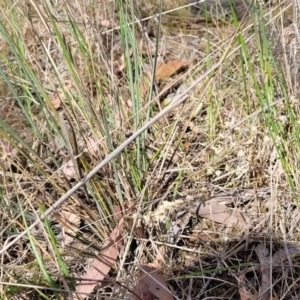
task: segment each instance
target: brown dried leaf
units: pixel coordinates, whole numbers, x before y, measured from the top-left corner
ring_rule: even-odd
[[[93,137],[89,137],[88,139],[87,137],[87,147],[90,154],[96,158],[100,157],[99,156],[99,148],[97,143],[94,139]]]
[[[64,159],[63,163],[63,167],[62,170],[68,180],[75,179],[77,178],[77,174],[76,169],[74,165],[73,160],[70,160],[68,161]]]
[[[108,273],[117,259],[119,251],[123,243],[122,239],[123,217],[119,222],[117,226],[110,235],[104,243],[102,249],[98,255],[98,258],[93,261],[85,275],[81,278],[81,282],[77,285],[76,290],[76,294],[73,295],[74,299],[85,299],[86,296],[80,297],[80,293],[84,293],[88,294],[92,292],[97,282],[102,280]]]
[[[181,69],[186,66],[186,63],[180,60],[173,60],[166,63],[160,61],[158,62],[157,63],[155,76],[155,80],[158,81],[171,76],[177,72]],[[145,97],[148,91],[149,91],[150,85],[149,81],[151,81],[153,76],[153,71],[150,65],[145,65],[144,68],[145,70],[143,74],[141,74],[140,83],[140,87],[141,97]]]
[[[250,292],[245,289],[245,287],[241,287],[239,288],[240,300],[255,300],[257,299],[256,296],[252,295]]]
[[[144,228],[142,223],[140,219],[139,219],[137,220],[136,221],[135,226],[133,230],[134,233],[137,238],[146,238],[146,236]],[[131,231],[134,225],[134,219],[136,214],[132,215],[134,216],[130,216],[126,217],[126,224],[128,229]]]
[[[112,29],[117,27],[118,25],[115,21],[114,19],[104,19],[100,21],[101,26],[102,26],[106,28],[106,30]]]
[[[186,126],[193,132],[196,134],[200,134],[201,130],[199,126],[195,125],[196,124],[192,121],[188,121],[187,123],[186,121]]]
[[[154,300],[154,296],[155,297],[149,290],[148,287],[145,283],[139,282],[135,287],[129,297],[129,300]]]
[[[147,94],[149,90],[150,86],[148,76],[147,74],[141,74],[140,83],[140,91],[141,97],[145,97]]]
[[[74,238],[70,235],[74,235],[79,229],[80,223],[80,217],[77,215],[67,210],[62,210],[57,218],[58,218],[64,229],[64,233],[62,237],[63,246],[69,245],[73,240]]]
[[[180,60],[172,60],[165,63],[159,63],[157,66],[155,77],[156,80],[158,81],[171,76],[177,72],[182,68],[186,66],[186,63]]]
[[[268,294],[268,291],[271,291],[272,285],[271,287],[270,276],[270,256],[269,251],[266,247],[265,245],[261,244],[254,248],[254,250],[258,257],[261,267],[262,282],[261,283],[260,294],[266,296],[262,299],[265,299]]]
[[[160,269],[156,269],[150,266],[146,265],[139,265],[140,274],[140,278],[139,282],[146,284],[150,292],[156,296],[158,298],[162,300],[173,300],[173,297],[167,286],[165,278],[163,273]]]
[[[245,280],[246,272],[242,272],[244,273],[241,273],[237,279],[238,279],[238,283],[239,289],[240,299],[243,300],[255,300],[257,299],[257,295],[254,295],[249,291],[245,288]]]
[[[123,53],[118,60],[115,65],[113,71],[114,74],[117,75],[121,73],[122,73],[125,68],[126,64],[125,58],[125,54]],[[131,57],[133,53],[133,51],[131,48],[129,51],[129,56]]]
[[[0,139],[0,155],[2,155],[2,157],[0,157],[0,160],[4,161],[4,168],[7,169],[9,168],[12,161],[16,158],[18,154],[18,150],[14,148],[12,148],[9,142],[3,139]]]
[[[273,256],[272,259],[272,263],[275,265],[279,265],[283,263],[285,261],[289,259],[292,259],[298,256],[300,256],[300,246],[296,245],[290,245],[285,248],[286,249],[281,249],[276,252]]]
[[[236,225],[238,225],[242,227],[249,226],[251,223],[250,219],[245,215],[240,212],[238,208],[232,208],[227,206],[228,202],[226,201],[222,201],[218,198],[213,198],[209,200],[198,203],[197,202],[197,206],[193,206],[189,211],[190,212],[204,218],[206,218],[215,222],[223,224],[229,227]]]
[[[61,216],[61,221],[68,231],[72,230],[72,233],[74,230],[78,230],[80,223],[80,217],[77,215],[67,210],[62,210],[60,214]]]
[[[119,220],[123,217],[122,209],[121,206],[117,205],[112,206],[114,207],[114,210]]]
[[[148,264],[149,266],[154,268],[157,269],[161,268],[161,263],[159,262],[163,261],[163,258],[166,251],[166,248],[163,246],[159,246],[157,250],[156,256],[155,257],[153,261],[153,262]]]
[[[53,106],[56,110],[61,107],[62,102],[65,101],[65,93],[63,92],[56,92],[52,98],[51,97],[51,102]],[[65,91],[69,92],[72,87],[72,85],[71,83],[67,83],[65,87]]]

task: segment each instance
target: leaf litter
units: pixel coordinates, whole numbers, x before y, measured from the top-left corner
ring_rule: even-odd
[[[154,300],[154,296],[161,300],[172,300],[174,299],[168,287],[162,270],[152,267],[148,265],[139,265],[138,267],[140,271],[140,278],[138,284],[133,291],[135,295],[140,292],[142,286],[142,295],[147,295],[149,298],[152,293]],[[130,299],[134,300],[137,299],[135,296]]]
[[[76,286],[76,293],[73,295],[74,299],[85,299],[80,295],[87,294],[91,294],[98,282],[101,282],[109,272],[113,266],[116,262],[121,247],[123,243],[122,233],[123,223],[123,219],[120,219],[118,223],[116,228],[111,232],[108,238],[104,243],[96,258],[92,262],[84,276],[80,278],[80,282]]]
[[[151,213],[142,217],[142,223],[133,229],[135,239],[142,244],[145,239],[149,236],[153,243],[170,242],[170,239],[164,240],[164,233],[178,237],[160,253],[167,258],[177,257],[173,262],[174,272],[178,271],[176,265],[184,275],[181,257],[185,250],[181,243],[186,243],[188,250],[196,253],[195,259],[198,269],[188,270],[191,272],[200,270],[200,276],[204,283],[201,289],[209,298],[209,293],[205,289],[209,281],[213,290],[215,278],[217,280],[218,272],[206,281],[205,276],[206,272],[214,269],[216,265],[213,260],[220,260],[225,269],[224,278],[229,282],[237,275],[226,266],[234,267],[234,260],[240,268],[240,272],[244,272],[242,262],[259,263],[259,268],[255,269],[260,282],[257,282],[252,278],[238,274],[239,296],[243,299],[254,299],[271,297],[276,298],[272,291],[273,287],[268,275],[272,271],[270,265],[284,267],[284,263],[300,255],[297,246],[285,245],[279,245],[272,256],[261,239],[265,239],[267,244],[269,243],[268,237],[256,231],[260,224],[265,224],[269,219],[270,205],[266,206],[266,211],[256,212],[265,207],[252,205],[255,201],[264,203],[265,198],[258,195],[264,191],[259,188],[254,191],[245,188],[244,192],[252,192],[251,198],[241,202],[236,201],[236,189],[232,188],[233,196],[222,198],[222,195],[217,193],[210,198],[198,201],[195,195],[192,202],[185,197],[179,199],[170,197],[158,201],[151,209]],[[125,221],[119,218],[119,223],[104,242],[98,254],[98,258],[91,263],[82,279],[77,285],[75,299],[82,293],[91,294],[95,288],[97,283],[102,281],[117,264],[121,248],[123,247],[124,232],[123,228]],[[137,285],[133,288],[134,294],[129,294],[132,299],[152,299],[156,296],[160,299],[173,299],[169,286],[176,286],[174,280],[167,280],[159,264],[154,267],[149,264],[142,265],[135,261],[133,262],[139,269],[139,277]],[[159,82],[177,74],[180,69],[186,66],[185,59],[176,57],[158,64],[156,72],[156,80]],[[205,239],[196,238],[198,245],[194,245],[188,241],[191,225],[189,221],[199,217],[203,225],[200,229],[201,233],[211,237],[211,231],[215,231],[215,239],[211,239],[205,246]],[[190,121],[192,134],[186,133],[183,138],[190,141],[189,149],[196,143],[201,146],[196,152],[200,152],[202,145],[208,152],[212,150],[198,137],[205,126],[199,127],[195,125],[199,120]],[[235,240],[228,234],[219,228],[239,228],[238,244],[242,240],[242,247],[236,252],[225,251],[227,246],[224,240]],[[76,215],[63,211],[61,220],[64,225],[66,231],[71,230],[76,233],[78,228],[79,221]],[[60,109],[65,99],[63,93],[57,92],[52,99],[52,103],[55,109]],[[125,69],[125,58],[123,54],[114,69],[115,75],[120,75]],[[219,174],[220,170],[214,170],[218,166],[214,166],[209,173],[202,177],[203,182],[210,180],[214,173]],[[69,180],[76,178],[74,166],[64,170]],[[249,230],[253,230],[252,234],[258,236],[258,240],[244,239],[243,234]],[[102,25],[111,28],[117,25],[109,18],[108,21],[102,20]],[[188,218],[176,224],[180,227],[175,230],[172,224],[182,218],[186,211]],[[227,118],[231,118],[230,109],[222,115],[222,122],[227,123]],[[173,148],[175,154],[172,168],[179,168],[180,164],[174,163],[179,161]],[[126,223],[130,230],[133,226],[133,221],[130,216]],[[213,178],[224,187],[229,182],[222,182],[219,177]],[[146,85],[142,92],[143,96],[149,92],[149,86]],[[147,253],[155,257],[155,251],[149,247]],[[252,280],[252,289],[247,290],[245,286]],[[127,286],[131,286],[135,282],[131,277]],[[206,106],[201,117],[206,116],[208,110]],[[92,148],[93,155],[99,155],[98,150]],[[274,204],[274,198],[267,197],[269,203]],[[180,251],[176,254],[175,247],[179,247]],[[245,166],[241,166],[241,170],[248,170]],[[257,294],[253,292],[253,286],[257,290]],[[175,187],[171,184],[169,192]],[[8,149],[9,145],[4,144],[4,148]],[[66,84],[66,90],[72,87]],[[253,251],[256,253],[257,257],[253,257]],[[65,245],[73,241],[65,241]],[[202,156],[199,160],[206,161]],[[146,77],[152,77],[152,72]],[[287,202],[293,202],[290,197]],[[221,167],[226,171],[227,166]],[[285,199],[281,195],[277,198]],[[214,259],[209,256],[214,254]],[[185,284],[183,275],[182,283]],[[224,102],[224,108],[228,104]],[[191,157],[191,163],[195,157]],[[196,189],[202,189],[202,185]],[[156,178],[160,179],[159,173]],[[224,250],[227,255],[223,256]],[[92,145],[94,140],[90,139]],[[184,202],[187,206],[183,207]],[[158,185],[155,189],[159,189]]]

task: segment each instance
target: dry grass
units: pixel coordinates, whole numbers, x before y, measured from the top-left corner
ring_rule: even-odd
[[[176,10],[157,17],[161,1],[137,1],[120,6],[123,1],[64,1],[56,6],[47,1],[18,1],[11,7],[1,2],[1,103],[0,107],[1,175],[1,225],[0,244],[2,248],[27,228],[60,197],[85,176],[101,161],[158,112],[174,95],[187,94],[187,100],[162,118],[95,175],[85,186],[80,188],[52,214],[1,255],[0,270],[0,299],[64,299],[66,290],[75,288],[77,278],[85,272],[89,263],[117,222],[116,207],[122,207],[124,215],[129,215],[133,206],[147,229],[147,239],[136,239],[124,230],[125,246],[115,267],[107,277],[107,282],[100,283],[91,299],[122,299],[127,297],[121,285],[133,288],[137,265],[153,261],[158,252],[162,253],[161,263],[172,292],[180,299],[238,299],[247,294],[259,299],[298,299],[300,292],[298,256],[291,252],[292,247],[298,247],[300,218],[298,210],[300,141],[299,136],[299,34],[294,25],[300,23],[292,16],[292,3],[276,1],[257,10],[252,19],[241,23],[216,21],[202,22],[191,16],[183,1],[163,1],[162,11]],[[184,208],[168,209],[163,216],[158,213],[165,201],[174,202],[188,196],[205,201],[226,191],[236,208],[251,221],[252,226],[242,228],[238,225],[229,227],[190,213],[178,226],[182,226],[176,241],[170,239],[170,228]],[[152,85],[148,80],[144,91],[141,87],[141,74],[155,64],[155,56],[164,61],[179,59],[187,63],[187,69]],[[263,272],[260,251],[263,244],[273,265],[269,270],[271,280],[270,289],[261,295]],[[66,246],[62,244],[67,240],[62,235],[62,214],[65,210],[73,214],[75,226],[66,233],[73,238]],[[287,253],[279,263],[273,256],[280,251]],[[133,25],[126,24],[149,16],[153,17]],[[125,55],[126,66],[115,72]],[[242,192],[252,192],[248,199]],[[74,167],[65,168],[67,161]]]

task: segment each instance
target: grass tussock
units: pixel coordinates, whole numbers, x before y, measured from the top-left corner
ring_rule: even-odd
[[[86,272],[107,238],[119,222],[120,210],[124,217],[123,246],[113,267],[103,281],[99,282],[89,299],[127,299],[137,280],[136,266],[154,261],[158,256],[170,289],[177,299],[256,299],[297,299],[300,292],[297,249],[300,238],[298,204],[300,175],[299,102],[299,37],[296,1],[268,1],[264,4],[254,2],[251,8],[251,17],[240,21],[235,17],[229,20],[191,16],[185,1],[58,1],[13,1],[1,2],[0,9],[0,169],[1,187],[0,252],[0,295],[0,299],[72,299],[79,279]],[[191,209],[195,203],[208,203],[213,196],[230,202],[230,211],[238,210],[248,226],[230,225],[208,216],[204,217]],[[123,143],[154,117],[180,97],[185,100],[149,127],[57,206],[55,202],[71,190]],[[168,76],[158,78],[154,71],[174,60],[182,64],[182,68]],[[132,219],[145,227],[144,236],[136,237]],[[263,270],[262,251],[268,252],[268,274]],[[26,230],[26,234],[7,249],[5,247]],[[267,277],[271,280],[267,286],[261,285]]]

